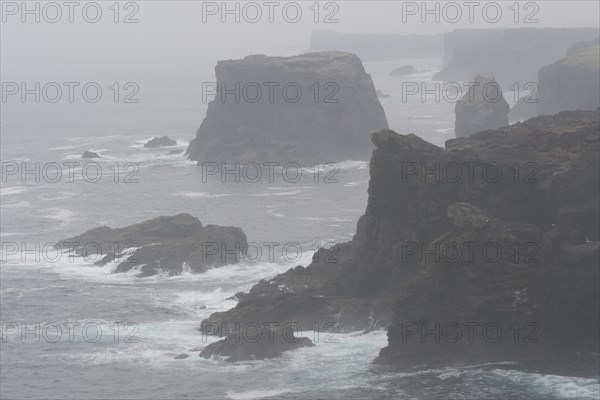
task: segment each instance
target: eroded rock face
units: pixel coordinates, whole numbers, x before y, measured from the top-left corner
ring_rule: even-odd
[[[305,347],[310,347],[314,346],[311,340],[305,337],[296,337],[294,333],[293,329],[271,329],[264,327],[253,326],[251,330],[245,326],[244,333],[239,335],[233,334],[229,334],[222,340],[212,343],[207,346],[200,352],[199,356],[207,359],[213,357],[221,358],[225,361],[232,362],[251,360],[261,360],[274,358],[280,356],[283,352]]]
[[[451,195],[438,184],[439,196],[445,196],[445,213],[439,223],[445,227],[437,237],[423,243],[428,253],[420,255],[421,271],[410,283],[393,307],[394,321],[388,332],[388,346],[381,351],[378,362],[400,365],[430,364],[440,365],[522,359],[530,361],[545,357],[556,360],[559,355],[598,352],[599,275],[599,179],[600,110],[565,112],[552,116],[542,116],[495,131],[448,141],[446,151],[459,163],[467,159],[497,163],[508,176],[494,183],[483,181],[458,187]],[[527,162],[531,169],[516,180],[510,169],[516,165],[523,167]],[[463,249],[460,259],[446,249]],[[487,244],[493,244],[495,250],[486,254],[482,249]],[[472,255],[466,250],[478,243]],[[496,340],[498,326],[503,333]]]
[[[497,129],[508,125],[508,115],[510,108],[503,96],[501,86],[492,78],[488,78],[481,76],[477,76],[473,80],[466,94],[456,103],[455,110],[455,131],[456,137],[466,137],[481,131]]]
[[[167,147],[174,146],[178,143],[176,141],[166,136],[162,136],[164,137],[154,137],[144,144],[144,147],[148,148],[152,148]]]
[[[211,225],[203,226],[199,220],[189,214],[180,214],[173,216],[163,216],[122,228],[98,227],[73,238],[59,241],[60,249],[68,249],[78,256],[83,256],[101,266],[111,262],[116,264],[114,272],[119,273],[134,269],[139,271],[138,276],[150,276],[161,272],[176,275],[186,270],[191,272],[200,273],[214,267],[237,263],[247,243],[246,236],[240,228]]]
[[[218,326],[227,325],[295,321],[305,330],[315,327],[327,332],[333,324],[338,332],[375,329],[388,326],[393,315],[388,347],[382,351],[378,360],[383,363],[412,365],[431,362],[437,363],[494,359],[494,353],[480,343],[454,346],[428,346],[429,341],[408,351],[402,337],[403,321],[434,323],[477,321],[481,325],[491,321],[500,324],[507,338],[511,322],[521,322],[522,337],[531,334],[532,327],[525,324],[534,321],[546,334],[537,336],[548,355],[573,343],[586,350],[597,351],[598,276],[598,212],[600,176],[599,159],[600,117],[598,112],[568,112],[535,118],[493,131],[480,132],[470,137],[449,140],[444,150],[413,135],[400,135],[387,129],[372,135],[375,148],[370,164],[369,201],[352,241],[316,253],[313,263],[307,267],[298,266],[268,281],[261,281],[230,310],[213,314],[202,322],[201,330],[220,334]],[[490,241],[499,244],[504,252],[497,262],[491,263],[480,252],[469,262],[451,262],[442,250],[452,243],[463,245],[479,242],[479,250]],[[522,346],[497,346],[499,353],[520,352]],[[515,262],[514,243],[521,245]],[[456,164],[460,167],[461,178],[456,177]]]
[[[539,114],[554,114],[561,111],[576,110],[594,110],[600,106],[600,45],[597,41],[578,43],[571,47],[566,58],[561,59],[539,70],[539,89],[537,109]]]
[[[232,164],[250,162],[294,162],[311,165],[315,162],[324,162],[367,159],[371,151],[368,133],[387,127],[387,121],[370,76],[365,71],[360,59],[353,54],[337,52],[321,52],[289,57],[269,57],[262,55],[253,55],[240,60],[220,61],[215,68],[219,94],[209,103],[207,115],[187,151],[191,160]]]

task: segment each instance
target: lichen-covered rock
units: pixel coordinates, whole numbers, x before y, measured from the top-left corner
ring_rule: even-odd
[[[250,162],[293,162],[311,165],[315,162],[326,162],[368,158],[371,151],[368,133],[388,127],[383,108],[378,100],[371,77],[366,73],[360,59],[353,54],[337,52],[321,52],[289,57],[269,57],[262,55],[253,55],[240,60],[219,61],[216,67],[217,94],[209,104],[206,116],[190,145],[187,152],[191,160],[232,164]]]
[[[577,43],[568,51],[568,56],[544,67],[539,70],[539,89],[537,109],[539,114],[554,114],[561,111],[576,110],[594,110],[600,106],[600,46],[597,40],[592,42]]]
[[[492,78],[488,78],[481,76],[477,76],[470,84],[469,89],[465,95],[456,103],[455,110],[455,133],[456,137],[466,137],[481,131],[492,130],[508,125],[508,115],[510,108],[503,96],[501,86]]]
[[[75,255],[82,256],[100,266],[111,262],[115,263],[114,273],[125,272],[135,269],[140,277],[163,273],[177,275],[186,270],[197,273],[204,272],[209,269],[238,262],[247,244],[246,236],[240,228],[211,225],[203,226],[199,220],[189,214],[180,214],[173,216],[162,216],[123,228],[97,227],[71,239],[62,240],[58,243],[61,249],[67,249]]]

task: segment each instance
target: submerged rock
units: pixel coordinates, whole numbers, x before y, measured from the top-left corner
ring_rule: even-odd
[[[455,110],[455,133],[456,137],[464,137],[469,136],[481,131],[497,129],[508,125],[508,115],[510,108],[503,96],[501,86],[492,78],[488,78],[481,76],[477,76],[471,83],[469,89],[463,98],[456,103]]]
[[[82,154],[81,158],[89,158],[87,159],[96,158],[101,158],[101,156],[95,152],[90,151],[86,151]]]
[[[207,346],[200,352],[199,356],[205,358],[218,357],[223,359],[228,362],[270,359],[280,356],[283,352],[305,347],[310,347],[314,346],[311,340],[305,337],[296,337],[292,329],[270,329],[266,327],[261,328],[257,325],[250,327],[246,327],[242,330],[242,334],[229,334],[222,340],[212,343]]]
[[[174,359],[185,359],[189,357],[189,355],[184,353],[180,354],[174,357]]]
[[[224,162],[230,164],[250,162],[295,162],[303,165],[352,159],[356,160],[367,159],[372,151],[368,133],[388,126],[383,108],[378,100],[371,77],[366,73],[360,59],[354,54],[338,52],[321,52],[288,57],[269,57],[262,55],[253,55],[240,60],[219,61],[216,67],[216,96],[209,104],[205,118],[187,150],[190,159],[201,162]]]
[[[144,147],[148,148],[152,148],[167,147],[174,146],[178,143],[176,141],[166,136],[162,136],[164,137],[154,137],[144,144]]]
[[[179,214],[174,216],[163,216],[122,228],[112,228],[105,226],[95,228],[73,238],[59,241],[60,249],[68,249],[76,255],[83,256],[101,266],[111,262],[116,264],[114,272],[126,272],[133,269],[139,271],[138,276],[148,276],[163,272],[175,276],[186,270],[197,273],[205,272],[209,268],[238,263],[247,242],[246,236],[240,228],[211,225],[203,226],[199,220],[189,214]]]

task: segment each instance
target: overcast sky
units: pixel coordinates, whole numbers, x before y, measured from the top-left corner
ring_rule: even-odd
[[[316,6],[314,1],[296,2],[273,2],[271,7],[264,2],[228,2],[229,10],[238,7],[239,13],[223,14],[222,2],[178,1],[151,1],[121,2],[117,16],[112,1],[102,1],[86,6],[89,2],[79,2],[72,8],[74,23],[69,22],[69,7],[62,1],[55,2],[59,7],[38,3],[40,22],[35,22],[36,14],[24,14],[20,2],[2,1],[1,53],[3,78],[21,71],[55,71],[66,73],[98,68],[103,70],[118,69],[174,68],[206,63],[213,64],[219,59],[236,58],[255,53],[276,55],[307,48],[313,28],[342,32],[365,33],[432,34],[460,28],[570,27],[599,27],[600,2],[594,1],[520,1],[515,8],[514,1],[476,2],[469,8],[464,1],[452,2],[430,2],[427,6],[430,11],[438,7],[439,13],[424,14],[420,2],[382,1],[321,1]],[[96,23],[86,22],[96,19],[96,3],[103,12]],[[63,14],[55,24],[49,21],[57,18],[57,9]],[[127,16],[138,23],[123,23]],[[27,5],[32,10],[36,7],[33,1]],[[271,10],[273,22],[269,22]],[[258,17],[257,10],[263,15]]]

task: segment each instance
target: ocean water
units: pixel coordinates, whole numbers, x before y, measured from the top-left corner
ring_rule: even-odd
[[[203,119],[206,107],[197,88],[212,77],[212,65],[174,77],[140,77],[140,103],[3,104],[1,147],[2,161],[22,165],[60,165],[64,177],[55,183],[43,178],[10,176],[1,185],[1,215],[2,265],[0,269],[0,308],[3,326],[0,363],[1,398],[63,398],[74,399],[120,398],[159,399],[186,398],[227,399],[426,399],[524,398],[529,399],[600,398],[600,380],[592,377],[547,375],[515,362],[465,366],[460,368],[391,370],[370,363],[386,343],[386,332],[336,334],[333,340],[325,340],[309,330],[302,332],[318,345],[290,352],[277,359],[233,364],[199,358],[192,349],[214,341],[196,331],[201,321],[214,312],[229,309],[236,304],[229,297],[298,264],[307,265],[316,246],[349,241],[367,204],[368,160],[350,160],[334,165],[334,183],[306,168],[298,182],[291,182],[277,169],[273,180],[224,182],[214,176],[204,179],[202,168],[195,167],[180,154],[166,156],[167,149],[145,149],[142,144],[152,136],[167,135],[177,140],[177,149],[185,149]],[[250,242],[300,243],[301,255],[285,258],[276,246],[274,260],[246,261],[198,275],[135,277],[133,273],[113,274],[114,265],[94,266],[86,259],[35,257],[36,249],[101,225],[121,227],[154,217],[187,212],[210,224],[242,226]],[[453,103],[415,96],[404,102],[402,79],[387,75],[398,63],[365,63],[378,89],[391,96],[381,99],[391,127],[400,133],[415,133],[438,146],[453,135]],[[73,168],[73,181],[68,178],[67,162],[81,162],[79,157],[85,149],[99,152],[102,178],[96,183],[84,179],[82,163]],[[429,82],[441,60],[411,60],[416,69],[430,70],[409,78],[411,82]],[[63,330],[59,340],[57,327],[35,333],[35,324],[56,324]],[[122,170],[115,180],[114,165],[132,163],[134,169]],[[12,334],[10,328],[25,323],[29,332]],[[173,359],[182,352],[192,355],[186,359]],[[35,251],[14,253],[14,246]],[[72,336],[67,332],[65,322],[72,322]],[[130,173],[133,182],[123,182]]]

